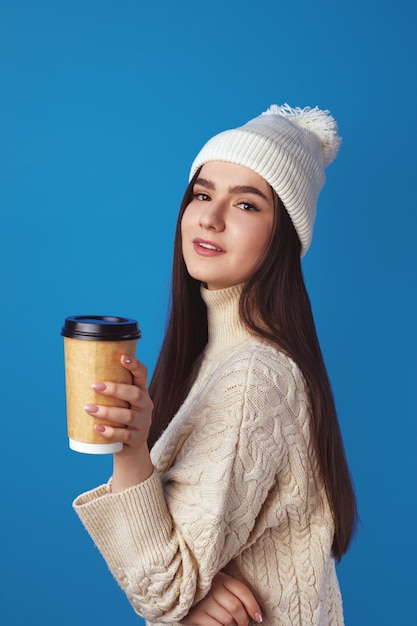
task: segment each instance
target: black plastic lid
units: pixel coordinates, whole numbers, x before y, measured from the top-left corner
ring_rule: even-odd
[[[61,331],[61,336],[77,339],[103,341],[117,341],[139,339],[141,336],[137,321],[121,317],[88,315],[82,316],[68,316]]]

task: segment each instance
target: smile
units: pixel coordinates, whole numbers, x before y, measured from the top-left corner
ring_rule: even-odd
[[[194,249],[198,254],[207,255],[220,254],[226,252],[222,248],[215,244],[214,242],[205,240],[198,238],[193,240]]]
[[[202,242],[198,243],[199,246],[208,249],[215,250],[221,252],[222,250],[210,244],[207,243],[203,243]]]

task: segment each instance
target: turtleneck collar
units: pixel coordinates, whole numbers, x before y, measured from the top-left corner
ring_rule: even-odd
[[[216,290],[209,290],[201,285],[201,296],[207,307],[208,321],[208,343],[205,352],[206,357],[210,356],[231,348],[237,345],[250,337],[250,334],[239,318],[239,300],[243,287],[243,283],[226,289]]]

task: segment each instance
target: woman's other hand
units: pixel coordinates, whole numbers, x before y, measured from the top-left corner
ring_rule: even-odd
[[[250,618],[258,623],[262,622],[261,610],[258,603],[249,588],[243,583],[221,572],[214,577],[210,591],[207,596],[191,609],[188,615],[180,622],[185,626],[248,626]]]

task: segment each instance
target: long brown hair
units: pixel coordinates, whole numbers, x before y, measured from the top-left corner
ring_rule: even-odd
[[[303,279],[300,257],[301,245],[289,215],[274,192],[276,210],[272,236],[262,264],[245,284],[240,299],[240,316],[251,332],[267,340],[289,355],[298,365],[305,379],[309,393],[312,418],[311,423],[312,439],[333,517],[335,529],[332,551],[338,561],[347,550],[355,528],[357,517],[356,501],[346,459],[332,392],[318,341],[309,299]],[[170,314],[165,337],[150,385],[150,393],[154,403],[153,421],[149,437],[149,446],[153,445],[176,413],[185,399],[198,372],[198,360],[207,342],[207,311],[200,294],[200,283],[188,274],[182,255],[181,234],[181,218],[192,197],[194,183],[198,172],[187,187],[180,209],[175,238],[171,293]]]

